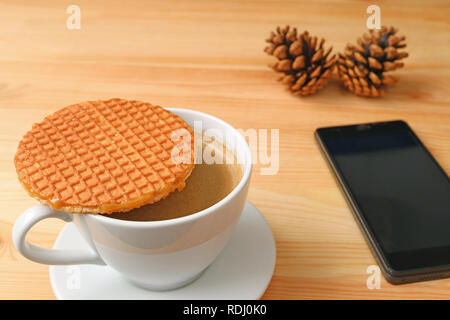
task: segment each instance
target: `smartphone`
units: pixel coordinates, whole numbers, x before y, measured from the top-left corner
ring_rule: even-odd
[[[405,121],[391,121],[344,126],[320,128],[315,131],[316,139],[338,182],[357,222],[370,246],[384,276],[390,283],[397,284],[435,279],[450,276],[450,181],[449,177]]]

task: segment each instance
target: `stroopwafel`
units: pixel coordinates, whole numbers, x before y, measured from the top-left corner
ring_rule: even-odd
[[[123,212],[159,201],[175,190],[181,191],[194,167],[194,132],[184,120],[161,107],[138,101],[119,99],[111,99],[104,101],[90,101],[72,105],[55,112],[33,127],[20,141],[15,158],[15,164],[19,179],[27,192],[41,202],[59,210],[75,213],[102,213]],[[179,141],[172,141],[175,130],[187,132],[190,136],[189,154],[180,149],[189,160],[179,163],[173,159],[172,154]]]

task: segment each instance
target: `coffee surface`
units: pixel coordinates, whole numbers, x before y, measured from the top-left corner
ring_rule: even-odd
[[[166,198],[155,203],[138,208],[128,212],[118,212],[107,215],[107,217],[124,220],[137,221],[157,221],[177,218],[189,215],[205,209],[215,204],[224,198],[235,188],[242,178],[242,169],[240,164],[219,164],[215,163],[211,164],[202,163],[196,165],[190,176],[186,181],[186,187],[180,192],[176,191],[172,193]]]

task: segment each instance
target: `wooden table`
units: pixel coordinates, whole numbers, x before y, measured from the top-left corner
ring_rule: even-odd
[[[404,118],[410,124],[446,171],[450,173],[450,47],[449,4],[446,0],[429,2],[414,1],[380,2],[382,23],[396,26],[407,38],[409,57],[404,68],[397,72],[401,81],[382,99],[359,98],[348,92],[335,79],[322,91],[312,97],[300,98],[287,93],[267,64],[273,60],[263,52],[264,40],[276,25],[290,24],[324,38],[337,50],[342,50],[347,42],[353,42],[365,31],[368,2],[354,1],[213,1],[127,1],[124,7],[121,1],[98,2],[79,0],[75,2],[81,9],[81,30],[68,30],[66,26],[68,2],[59,4],[52,1],[8,1],[0,4],[0,191],[0,201],[4,205],[0,217],[0,299],[54,299],[47,266],[28,261],[17,252],[11,241],[11,232],[14,221],[25,209],[36,204],[25,192],[17,180],[13,159],[19,139],[36,122],[61,107],[80,101],[116,97],[138,99],[169,107],[185,107],[212,114],[242,129],[280,129],[280,167],[277,175],[261,176],[258,163],[253,173],[249,198],[262,212],[272,228],[277,244],[277,262],[273,278],[263,299],[348,299],[450,298],[450,279],[397,286],[390,285],[383,278],[380,290],[368,290],[366,268],[375,262],[313,138],[313,129],[323,126]],[[60,221],[47,220],[34,228],[28,238],[31,242],[50,248],[63,225]]]

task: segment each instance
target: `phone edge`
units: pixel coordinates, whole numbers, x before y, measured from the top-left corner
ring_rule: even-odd
[[[320,130],[334,127],[323,127],[315,129],[314,133],[315,139],[328,166],[333,175],[336,182],[347,203],[354,218],[373,256],[377,262],[386,280],[390,283],[396,285],[445,278],[450,276],[450,270],[432,271],[432,269],[427,269],[415,274],[402,274],[402,271],[396,271],[389,267],[387,262],[372,234],[368,231],[360,212],[345,184],[342,180],[324,145],[319,133]],[[407,123],[402,120],[394,120],[403,122],[422,145],[436,163],[437,161],[423,144]]]

